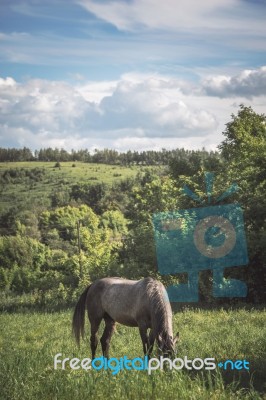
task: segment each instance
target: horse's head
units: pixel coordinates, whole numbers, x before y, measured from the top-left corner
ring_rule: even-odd
[[[173,336],[172,336],[168,334],[162,334],[164,335],[159,334],[158,337],[158,346],[161,353],[166,357],[173,356],[176,352],[175,347],[176,349],[176,343],[178,342],[179,338],[179,331],[174,338]]]

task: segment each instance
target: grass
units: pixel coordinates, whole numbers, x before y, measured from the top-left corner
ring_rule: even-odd
[[[90,357],[88,327],[85,340],[78,349],[71,334],[71,326],[72,310],[53,313],[1,313],[0,318],[0,352],[1,356],[0,375],[1,386],[0,399],[22,400],[41,399],[47,400],[72,399],[78,400],[87,398],[100,399],[106,398],[119,399],[201,399],[262,399],[265,388],[264,383],[266,367],[265,362],[266,337],[265,310],[215,310],[211,311],[193,310],[185,310],[174,315],[174,332],[179,331],[181,339],[178,348],[177,357],[199,358],[214,357],[218,362],[227,359],[245,359],[250,362],[250,371],[223,371],[219,369],[212,371],[188,371],[184,369],[179,371],[157,370],[149,376],[146,371],[122,371],[115,376],[109,371],[96,371],[72,370],[68,367],[64,370],[53,368],[53,359],[56,353],[62,353],[63,357],[80,358]],[[130,358],[142,357],[142,347],[137,329],[118,325],[117,330],[112,339],[110,355],[118,358],[126,355]],[[98,355],[102,354],[98,348]]]
[[[10,204],[15,205],[27,201],[32,205],[32,203],[45,206],[48,204],[48,199],[52,192],[60,190],[60,186],[64,190],[68,189],[75,184],[87,183],[91,184],[100,183],[111,184],[122,179],[133,177],[141,170],[151,168],[149,167],[134,166],[129,167],[99,164],[94,164],[78,162],[60,162],[61,168],[55,167],[56,162],[7,162],[5,163],[0,163],[0,174],[10,169],[21,169],[23,168],[28,170],[36,168],[43,169],[45,173],[42,180],[37,181],[27,180],[16,183],[12,182],[5,184],[2,188],[0,202],[0,206],[2,210],[10,207]]]

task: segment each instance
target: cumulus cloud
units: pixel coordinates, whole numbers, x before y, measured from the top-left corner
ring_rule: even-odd
[[[139,82],[135,82],[131,80],[123,80],[119,82],[111,96],[104,97],[99,104],[99,109],[102,117],[97,121],[100,125],[100,129],[124,129],[128,127],[136,130],[136,135],[164,137],[174,137],[197,136],[216,127],[216,120],[210,113],[199,108],[190,107],[185,101],[179,87],[173,86],[171,80],[166,80],[152,78]]]
[[[8,131],[12,132],[13,138],[17,134],[18,143],[25,143],[26,138],[31,143],[34,136],[42,143],[63,143],[66,137],[75,137],[80,140],[103,137],[114,140],[125,137],[150,137],[177,138],[191,136],[199,136],[216,128],[217,122],[214,116],[206,110],[187,104],[181,91],[174,80],[158,77],[135,77],[129,74],[117,82],[108,82],[90,83],[75,87],[62,82],[52,82],[44,80],[30,80],[25,83],[16,83],[13,78],[0,79],[1,92],[0,99],[0,120],[2,128],[1,140],[4,144],[4,137],[8,136]]]
[[[44,80],[31,80],[24,84],[20,84],[10,78],[0,80],[1,95],[0,93],[1,109],[1,121],[11,126],[16,127],[26,126],[29,129],[37,131],[41,130],[55,132],[65,132],[63,130],[78,127],[78,121],[84,113],[84,107],[88,113],[93,106],[88,102],[85,104],[82,96],[70,86],[62,82],[52,82]]]
[[[231,77],[229,76],[215,76],[204,80],[202,84],[202,92],[206,94],[211,96],[226,97],[241,97],[252,98],[258,96],[264,96],[266,93],[266,65],[257,70],[245,70],[237,75]]]
[[[256,71],[244,71],[236,77],[223,78],[216,76],[205,80],[196,87],[171,77],[157,74],[148,74],[128,73],[116,81],[87,82],[70,85],[65,82],[34,79],[19,84],[12,78],[0,78],[0,146],[27,146],[32,148],[49,147],[63,147],[67,149],[86,147],[90,149],[106,147],[124,150],[131,148],[153,148],[185,146],[191,148],[203,147],[213,148],[220,142],[223,125],[228,119],[232,111],[231,97],[238,94],[239,104],[245,96],[261,96],[266,68],[264,67]]]

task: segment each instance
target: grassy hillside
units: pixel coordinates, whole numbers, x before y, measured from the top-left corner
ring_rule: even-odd
[[[109,371],[96,371],[72,370],[68,367],[64,370],[54,370],[53,359],[57,353],[62,353],[63,357],[80,358],[90,357],[88,327],[86,329],[86,341],[81,343],[79,350],[71,335],[71,321],[73,309],[65,312],[49,314],[45,313],[5,314],[0,315],[0,351],[1,355],[0,376],[1,386],[0,399],[19,400],[85,399],[89,398],[98,399],[110,398],[115,399],[190,399],[262,399],[265,381],[265,362],[266,336],[265,311],[261,310],[208,311],[188,310],[174,314],[174,332],[179,331],[181,339],[177,351],[177,357],[199,358],[214,357],[218,362],[228,359],[245,359],[250,362],[250,371],[223,371],[218,368],[213,371],[189,371],[184,369],[179,371],[156,370],[149,377],[146,371],[121,371],[115,376]],[[126,355],[130,358],[142,357],[142,347],[137,329],[118,325],[117,330],[112,339],[110,355],[118,358]],[[98,348],[98,357],[102,353]]]
[[[7,162],[5,163],[0,163],[0,176],[8,172],[9,177],[2,178],[0,190],[0,212],[3,211],[11,205],[15,206],[27,202],[30,208],[33,204],[47,206],[47,202],[50,195],[55,191],[68,189],[73,185],[80,183],[94,184],[102,182],[109,185],[116,181],[127,178],[134,177],[143,167],[138,166],[128,167],[99,164],[93,164],[78,162],[61,162],[59,167],[55,167],[56,162]],[[23,171],[22,177],[18,177],[19,171],[16,175],[16,170]],[[11,171],[15,171],[13,177]]]

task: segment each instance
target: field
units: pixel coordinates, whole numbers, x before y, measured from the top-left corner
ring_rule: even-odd
[[[32,178],[16,179],[1,185],[0,199],[0,206],[2,210],[9,207],[12,202],[13,207],[23,202],[28,201],[29,205],[36,204],[46,206],[49,196],[55,191],[65,190],[69,189],[72,185],[85,183],[87,184],[104,183],[110,185],[117,181],[135,176],[144,167],[136,166],[128,167],[100,164],[94,164],[78,162],[61,162],[60,167],[55,167],[56,162],[8,162],[4,163],[0,163],[0,175],[9,170],[23,170],[34,171],[34,169],[39,169],[43,171],[41,178],[34,179],[34,175]]]
[[[213,371],[163,370],[156,370],[149,376],[147,371],[120,371],[116,376],[109,371],[98,371],[72,370],[68,367],[64,370],[53,368],[53,359],[56,353],[62,353],[62,357],[77,357],[81,359],[91,356],[88,344],[88,324],[86,328],[86,341],[81,343],[79,350],[71,334],[71,321],[73,309],[55,313],[1,313],[0,318],[0,352],[1,356],[0,375],[1,388],[0,400],[31,400],[35,399],[50,400],[85,399],[89,398],[98,399],[183,399],[262,399],[265,392],[266,335],[265,310],[244,309],[232,310],[201,310],[184,309],[174,315],[174,331],[180,331],[180,340],[177,351],[177,357],[200,358],[213,357],[219,362],[228,359],[249,361],[251,370],[225,371],[218,368]],[[130,358],[142,357],[142,348],[137,329],[118,325],[117,330],[112,339],[110,355],[118,358],[126,355]],[[100,356],[100,347],[97,354]]]
[[[88,323],[86,329],[86,337],[79,349],[71,334],[71,323],[73,308],[69,308],[76,290],[83,287],[83,281],[68,281],[69,265],[78,271],[80,266],[77,262],[78,242],[75,235],[67,237],[68,212],[66,207],[55,227],[51,223],[46,230],[40,224],[40,212],[47,210],[51,215],[59,205],[53,202],[53,194],[67,194],[66,199],[62,195],[62,204],[79,204],[79,197],[75,198],[68,193],[73,185],[103,183],[110,185],[123,179],[133,177],[150,167],[137,166],[127,167],[76,162],[62,162],[58,165],[54,162],[12,162],[0,164],[0,213],[5,224],[2,242],[0,277],[4,289],[0,294],[0,384],[0,400],[81,400],[89,398],[98,399],[192,400],[209,399],[266,399],[266,313],[262,305],[252,308],[251,303],[243,304],[232,302],[217,303],[202,303],[211,310],[176,306],[173,320],[174,331],[180,334],[176,357],[192,359],[215,358],[217,367],[213,370],[171,370],[167,368],[152,372],[123,370],[115,375],[109,370],[96,371],[74,370],[67,365],[66,370],[54,369],[54,356],[59,353],[64,357],[83,359],[90,356]],[[123,192],[119,204],[130,210],[130,217],[137,227],[130,230],[123,250],[111,268],[118,267],[113,276],[121,275],[121,264],[126,276],[135,268],[139,277],[149,275],[154,265],[152,241],[147,224],[154,209],[154,201],[160,200],[163,209],[174,189],[157,181],[146,190],[145,183],[138,188],[138,197]],[[242,197],[243,203],[251,215],[247,231],[251,239],[249,245],[250,249],[255,248],[261,259],[251,255],[256,262],[256,270],[247,282],[257,305],[263,290],[263,268],[264,252],[262,232],[262,213],[257,212],[258,204],[262,204],[262,194],[254,198]],[[137,329],[118,325],[111,343],[110,356],[118,358],[126,356],[130,359],[143,356],[141,341]],[[88,279],[93,280],[94,262],[102,268],[106,277],[109,273],[109,264],[102,262],[97,252],[104,242],[100,239],[96,244],[95,258],[91,258],[92,243],[84,240],[82,258],[88,267]],[[249,369],[224,369],[217,364],[229,360],[249,362]],[[90,237],[84,224],[80,239]],[[32,215],[22,215],[24,210],[30,210]],[[228,309],[228,304],[237,304],[234,309]],[[112,242],[106,242],[106,249],[111,248]],[[112,201],[117,198],[108,190]],[[73,218],[76,235],[76,213]],[[250,231],[249,225],[260,228]],[[98,227],[94,230],[99,233],[102,228]],[[26,283],[21,291],[21,281]],[[101,355],[99,346],[97,356]],[[21,220],[21,226],[16,222]]]

